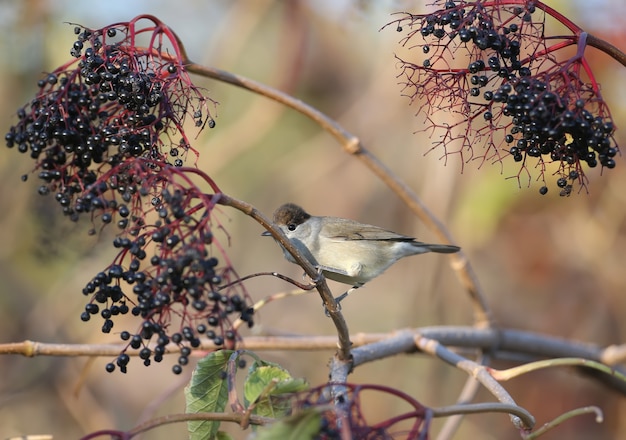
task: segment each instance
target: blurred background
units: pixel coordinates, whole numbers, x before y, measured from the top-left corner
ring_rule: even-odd
[[[75,2],[68,0],[4,1],[0,1],[0,59],[4,60],[0,75],[0,119],[3,133],[17,120],[14,112],[34,95],[38,78],[68,60],[74,36],[69,22],[96,28],[144,13],[154,14],[177,31],[194,61],[238,73],[291,93],[339,121],[412,188],[449,229],[469,257],[485,291],[498,324],[602,345],[626,343],[626,192],[626,164],[621,156],[614,171],[591,170],[589,191],[561,199],[554,190],[540,197],[537,183],[519,188],[512,167],[463,165],[453,156],[444,164],[440,150],[425,154],[432,141],[419,132],[423,120],[401,95],[395,58],[398,36],[394,29],[379,31],[395,11],[419,12],[423,1],[314,0],[308,1],[244,0]],[[286,200],[298,203],[314,214],[343,216],[382,226],[429,241],[435,238],[381,182],[309,120],[268,100],[217,82],[199,78],[198,82],[219,103],[216,128],[200,133],[195,146],[201,153],[199,164],[227,194],[252,203],[268,215]],[[54,200],[36,195],[36,178],[22,184],[19,177],[32,169],[30,159],[2,146],[0,164],[0,343],[32,340],[59,343],[118,342],[117,334],[102,335],[97,319],[85,324],[78,319],[85,302],[80,289],[113,258],[112,230],[91,238],[87,222],[76,225],[66,222]],[[0,438],[32,434],[53,434],[55,439],[71,439],[105,428],[129,429],[147,418],[184,411],[183,388],[194,366],[188,366],[182,376],[174,376],[167,361],[147,368],[131,360],[128,375],[104,373],[108,359],[4,356],[0,357]],[[472,324],[471,304],[445,257],[432,255],[402,261],[342,303],[351,333],[387,332],[407,327]],[[561,369],[534,373],[504,384],[519,404],[535,415],[539,426],[569,409],[596,404],[605,412],[605,423],[597,425],[590,415],[569,421],[542,438],[549,439],[626,438],[626,398],[570,371]],[[453,404],[466,377],[463,373],[424,356],[405,356],[361,366],[350,378],[354,383],[378,383],[400,388],[429,407]],[[284,260],[274,241],[260,237],[261,227],[237,212],[224,209],[221,218],[230,235],[229,256],[240,275],[276,270],[299,280],[302,271]],[[334,329],[315,293],[270,304],[260,312],[254,334],[334,335]],[[626,7],[621,0],[547,2],[587,30],[626,51],[623,23]],[[588,56],[616,121],[618,145],[625,145],[626,68],[590,48]],[[276,352],[260,354],[314,385],[326,382],[329,352]],[[467,416],[456,438],[518,438],[505,414]],[[257,279],[246,284],[254,300],[291,287],[276,279]],[[186,438],[186,425],[169,425],[143,435],[147,439]],[[401,410],[390,402],[370,401],[367,412],[381,420]],[[236,426],[224,426],[237,439],[248,435]],[[435,435],[443,421],[436,420],[431,431]],[[341,285],[330,284],[337,295],[343,292]],[[477,401],[493,401],[486,392]]]

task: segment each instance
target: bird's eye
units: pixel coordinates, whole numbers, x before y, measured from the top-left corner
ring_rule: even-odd
[[[294,231],[296,229],[297,225],[294,223],[290,223],[287,225],[287,229],[290,231]]]

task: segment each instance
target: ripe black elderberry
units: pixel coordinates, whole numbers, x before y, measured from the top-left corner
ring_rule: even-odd
[[[39,84],[40,90],[32,101],[18,111],[19,122],[5,135],[6,145],[10,148],[16,145],[21,153],[29,153],[44,184],[39,191],[42,195],[53,193],[63,209],[63,213],[75,221],[82,212],[100,216],[103,223],[110,223],[114,217],[113,200],[102,200],[101,195],[106,189],[107,182],[101,178],[106,172],[115,177],[120,166],[134,159],[144,158],[164,163],[169,163],[169,152],[175,148],[177,166],[182,166],[188,151],[192,149],[181,127],[188,113],[202,126],[212,118],[207,107],[207,100],[191,82],[180,61],[172,61],[166,53],[161,54],[161,46],[142,48],[136,46],[137,21],[97,30],[78,27],[78,39],[74,44],[70,54],[77,59],[48,74]],[[120,205],[116,215],[124,219],[129,208]],[[157,27],[156,33],[164,33],[166,28]],[[182,142],[172,143],[176,138],[182,138]]]
[[[221,280],[231,281],[236,275],[214,255],[211,216],[216,197],[195,186],[185,173],[193,173],[206,181],[216,194],[220,189],[198,169],[185,167],[189,151],[197,155],[183,127],[186,117],[192,118],[196,127],[216,126],[207,104],[213,103],[191,81],[182,60],[171,54],[182,53],[175,36],[169,28],[152,17],[142,16],[131,21],[95,30],[77,26],[74,30],[77,39],[69,50],[73,60],[53,71],[38,82],[39,90],[34,99],[17,112],[18,121],[5,136],[6,146],[30,155],[42,183],[37,191],[43,195],[52,194],[66,216],[74,221],[87,215],[94,224],[93,235],[109,224],[116,225],[118,235],[111,243],[119,252],[114,262],[88,282],[82,292],[91,299],[79,317],[85,322],[100,314],[103,333],[112,333],[117,316],[131,314],[142,321],[135,333],[123,329],[118,336],[129,345],[115,361],[107,364],[106,370],[126,372],[130,358],[126,349],[138,350],[144,365],[161,361],[171,341],[182,349],[175,373],[188,363],[190,348],[200,346],[199,334],[207,334],[208,325],[215,330],[207,336],[218,345],[224,345],[224,332],[233,332],[232,323],[239,318],[251,326],[253,311],[247,304],[247,295],[241,287],[232,286],[220,289]]]
[[[447,155],[455,151],[449,144],[451,139],[465,139],[458,151],[467,162],[468,155],[473,156],[476,145],[486,144],[485,160],[502,160],[508,156],[502,153],[508,150],[514,161],[530,172],[529,162],[540,172],[539,180],[545,182],[545,163],[557,163],[556,179],[563,195],[569,195],[574,184],[585,186],[587,182],[582,164],[592,168],[599,165],[610,170],[616,166],[614,156],[619,153],[614,137],[615,128],[610,114],[591,72],[580,55],[565,61],[558,61],[553,53],[561,49],[559,44],[546,44],[552,39],[545,35],[543,9],[537,18],[540,8],[530,0],[508,8],[499,2],[435,0],[434,5],[440,9],[428,14],[419,15],[407,14],[389,24],[408,32],[401,42],[403,46],[422,48],[424,53],[428,52],[428,64],[400,59],[408,90],[413,89],[412,100],[428,95],[427,104],[420,109],[429,115],[442,109],[462,115],[467,122],[444,124],[430,128],[448,131],[437,144],[444,145]],[[503,139],[493,133],[497,130],[506,131]],[[558,20],[567,20],[553,11],[548,11]],[[564,185],[560,184],[562,178],[570,181]],[[583,70],[590,80],[580,76]],[[575,38],[564,42],[575,44]],[[505,144],[516,144],[513,148]]]

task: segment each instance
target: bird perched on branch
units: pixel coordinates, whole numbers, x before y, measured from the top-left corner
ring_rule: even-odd
[[[284,232],[291,242],[326,278],[351,285],[352,289],[337,298],[338,303],[350,293],[381,274],[398,260],[404,257],[431,252],[440,253],[454,253],[460,250],[459,246],[440,244],[429,244],[418,241],[415,238],[403,235],[375,226],[337,217],[312,216],[299,206],[292,203],[286,203],[276,210],[273,217],[273,223]],[[283,247],[284,258],[293,263],[297,263],[292,255]],[[272,235],[267,231],[261,235],[267,236]]]

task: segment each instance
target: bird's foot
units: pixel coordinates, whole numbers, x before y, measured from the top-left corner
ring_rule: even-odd
[[[361,286],[357,285],[356,285],[351,288],[342,294],[335,298],[335,301],[338,312],[339,311],[341,310],[341,301],[342,301],[353,292]],[[326,316],[330,316],[330,314],[328,310],[324,304],[325,312]]]

